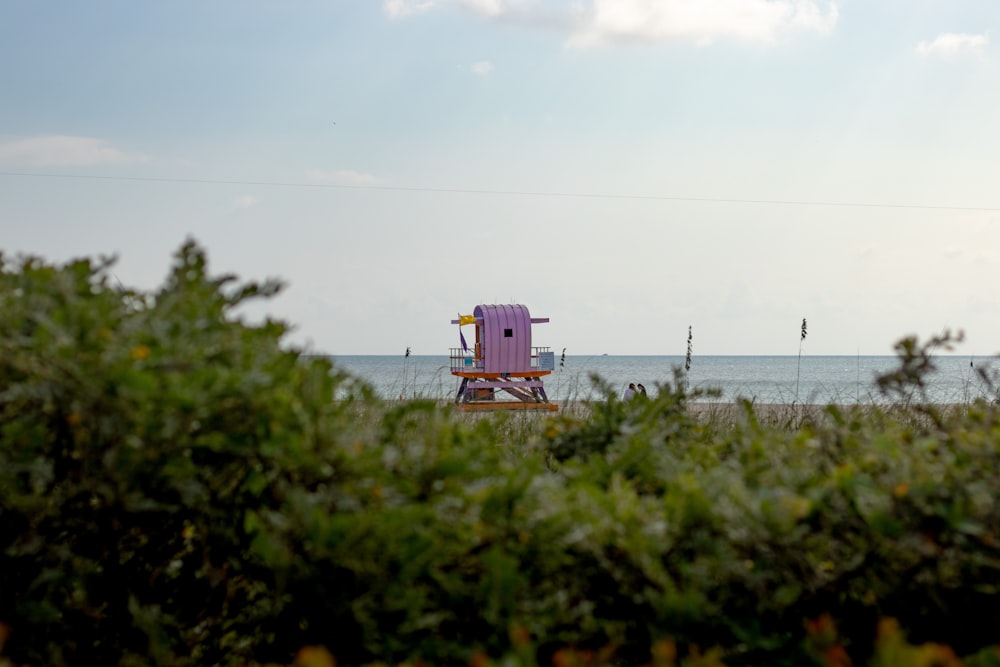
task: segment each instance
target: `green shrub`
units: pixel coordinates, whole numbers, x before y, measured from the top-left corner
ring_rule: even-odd
[[[273,563],[282,549],[251,530],[255,522],[270,520],[287,495],[328,481],[337,472],[349,407],[330,400],[336,384],[350,382],[319,359],[304,364],[297,354],[278,347],[285,326],[269,321],[252,327],[235,319],[233,311],[249,299],[275,293],[276,283],[233,285],[233,279],[207,276],[204,253],[190,242],[181,248],[165,285],[153,294],[140,294],[111,286],[110,262],[81,260],[56,268],[33,258],[3,263],[0,288],[0,618],[14,628],[7,650],[17,657],[46,664],[169,664],[186,657],[196,664],[213,664],[270,645],[269,624],[289,599],[276,584]]]
[[[359,381],[282,343],[286,328],[278,322],[247,323],[238,317],[241,304],[276,293],[277,283],[247,284],[208,275],[204,252],[190,241],[179,250],[163,288],[144,294],[113,284],[110,261],[81,260],[55,267],[33,258],[3,259],[0,274],[0,630],[12,630],[2,649],[18,665],[238,665],[253,661],[291,664],[302,646],[323,646],[311,655],[349,665],[414,660],[457,665],[503,655],[507,664],[824,664],[839,656],[859,664],[887,664],[891,639],[876,642],[880,619],[895,617],[915,646],[950,645],[986,665],[1000,615],[992,603],[998,591],[1000,424],[993,406],[980,402],[950,413],[914,403],[907,383],[919,387],[927,351],[913,341],[901,347],[901,370],[885,385],[906,398],[905,409],[838,409],[777,426],[759,418],[751,404],[725,423],[695,415],[680,375],[649,400],[595,402],[588,411],[517,422],[489,414],[471,420],[433,402],[382,403]]]

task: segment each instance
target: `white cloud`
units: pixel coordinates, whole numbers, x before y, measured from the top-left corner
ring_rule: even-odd
[[[236,209],[247,209],[252,207],[259,203],[259,198],[248,195],[236,198],[233,202],[233,207]]]
[[[592,9],[580,11],[578,29],[568,42],[569,46],[585,48],[620,42],[682,40],[706,45],[723,38],[732,38],[755,43],[772,44],[780,34],[792,32],[829,33],[837,23],[839,12],[836,2],[831,0],[824,9],[814,0],[594,0]]]
[[[936,56],[946,60],[952,60],[959,57],[968,55],[973,56],[982,56],[990,40],[986,34],[979,35],[952,33],[945,33],[936,37],[932,42],[922,41],[917,45],[916,52],[922,56]]]
[[[458,0],[458,4],[477,12],[485,14],[489,16],[499,16],[510,10],[515,3],[504,0]]]
[[[384,0],[384,12],[394,19],[448,6],[458,6],[487,17],[569,31],[568,46],[586,48],[618,43],[681,40],[705,45],[721,39],[737,39],[754,43],[772,44],[782,34],[797,32],[830,33],[839,19],[837,0],[578,0],[560,12],[544,8],[539,0]]]
[[[384,0],[383,5],[384,12],[392,19],[398,19],[427,11],[435,7],[437,3],[432,0]]]
[[[0,163],[37,167],[68,166],[87,166],[113,164],[130,164],[147,162],[144,156],[127,153],[110,145],[101,139],[85,137],[58,135],[42,136],[4,141],[0,141]]]
[[[377,179],[372,175],[350,170],[339,170],[333,171],[313,170],[308,173],[309,180],[316,183],[329,185],[350,186],[372,186],[377,184]]]
[[[481,76],[487,76],[492,72],[493,66],[490,61],[479,61],[470,66],[471,73]]]
[[[444,6],[458,6],[486,16],[497,17],[516,11],[523,5],[537,4],[537,0],[383,0],[383,11],[391,18],[397,19],[421,13]]]

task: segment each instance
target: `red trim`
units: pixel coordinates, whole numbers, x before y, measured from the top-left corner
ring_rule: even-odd
[[[544,370],[546,371],[521,371],[504,374],[504,373],[471,372],[463,371],[452,371],[452,375],[465,378],[474,379],[501,379],[504,375],[508,375],[509,379],[522,378],[536,378],[551,374],[552,371]]]

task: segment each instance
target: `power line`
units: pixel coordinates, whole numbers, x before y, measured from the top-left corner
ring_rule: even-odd
[[[73,174],[16,172],[0,172],[0,177],[16,177],[164,183],[249,186],[295,188],[359,190],[482,195],[635,200],[765,205],[905,209],[981,212],[1000,212],[1000,207],[987,207],[886,203],[841,202],[835,201],[763,199],[624,194],[480,189],[374,185],[360,185],[317,183],[163,177],[118,176]]]

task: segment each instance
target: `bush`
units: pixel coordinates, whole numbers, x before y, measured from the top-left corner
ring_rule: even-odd
[[[244,283],[208,275],[204,251],[190,241],[179,250],[163,288],[144,294],[111,283],[110,261],[78,260],[57,268],[32,257],[2,262],[0,289],[0,634],[11,628],[2,649],[18,665],[238,665],[254,661],[321,665],[424,660],[432,664],[483,664],[496,655],[510,664],[847,664],[887,664],[894,654],[914,661],[979,651],[995,640],[998,555],[1000,428],[994,406],[980,403],[947,415],[923,405],[900,410],[830,408],[794,427],[767,425],[745,404],[741,418],[724,424],[693,415],[680,375],[650,400],[598,402],[587,415],[540,416],[533,428],[509,429],[501,417],[467,418],[433,402],[381,403],[366,386],[323,361],[281,344],[287,327],[276,321],[250,324],[237,317],[241,304],[277,292],[277,283]],[[924,369],[913,341],[892,386],[900,391]],[[971,662],[993,665],[984,651]]]
[[[0,618],[14,628],[7,649],[17,658],[49,664],[170,664],[187,657],[193,664],[211,664],[265,649],[276,641],[269,624],[289,600],[276,583],[273,561],[280,558],[280,547],[260,537],[254,526],[274,519],[287,496],[329,481],[340,468],[339,444],[350,407],[330,400],[335,386],[350,381],[320,359],[304,363],[298,354],[278,347],[286,327],[271,321],[252,327],[233,318],[233,311],[249,299],[277,292],[277,283],[233,285],[233,278],[209,278],[203,252],[190,242],[181,248],[164,287],[148,295],[111,286],[109,262],[75,261],[58,268],[28,257],[16,267],[5,261],[0,276],[0,530]]]

